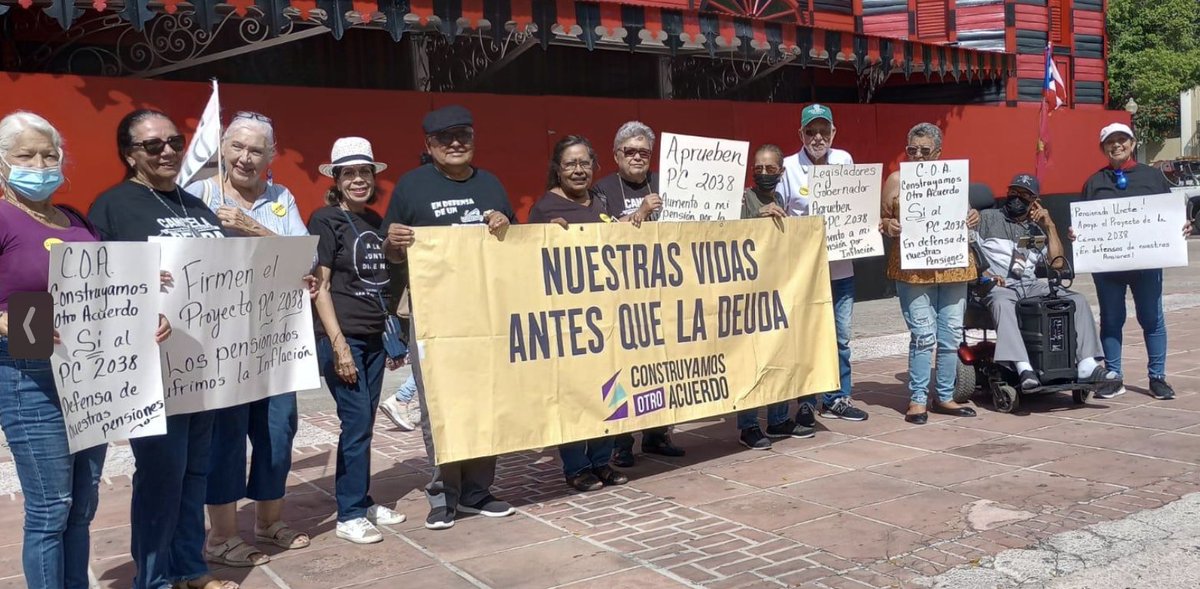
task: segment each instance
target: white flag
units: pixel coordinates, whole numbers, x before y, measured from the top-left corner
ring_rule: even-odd
[[[185,186],[217,155],[220,141],[220,109],[217,80],[212,80],[213,89],[212,94],[204,110],[198,127],[185,155],[177,181],[178,186]]]

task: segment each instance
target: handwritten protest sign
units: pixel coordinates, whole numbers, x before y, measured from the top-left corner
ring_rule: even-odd
[[[744,190],[743,184],[747,168],[748,142],[740,141],[664,133],[662,137],[659,163],[660,195],[664,203],[659,217],[659,221],[697,221],[738,219]]]
[[[627,223],[572,225],[568,231],[554,225],[512,226],[499,241],[482,227],[422,228],[421,237],[409,251],[414,325],[437,462],[442,463],[582,440],[723,414],[838,388],[839,379],[823,221],[812,217],[790,217],[777,223],[649,223],[638,229]]]
[[[1081,273],[1181,267],[1188,265],[1188,246],[1182,230],[1187,221],[1185,200],[1178,192],[1158,195],[1074,202],[1071,206],[1071,224],[1076,237],[1073,244],[1074,270]]]
[[[901,221],[900,252],[902,269],[936,269],[963,268],[969,266],[967,217],[969,212],[969,163],[966,159],[941,161],[901,163],[900,214]]]
[[[162,345],[162,364],[167,412],[171,415],[235,406],[277,394],[320,387],[309,296],[302,277],[310,272],[318,237],[300,237],[240,238],[209,240],[151,238],[162,247],[162,267],[172,273],[175,284],[163,298],[163,311],[174,326],[173,336]]]
[[[166,433],[166,420],[158,345],[154,340],[159,321],[159,292],[158,247],[151,243],[60,243],[52,245],[48,289],[54,301],[54,324],[62,343],[55,346],[51,361],[66,426],[69,449],[74,452],[116,441]]]
[[[882,236],[878,229],[880,218],[879,200],[882,187],[882,164],[877,164],[814,166],[810,182],[812,198],[810,208],[811,214],[825,216],[828,259],[833,261],[884,255]]]

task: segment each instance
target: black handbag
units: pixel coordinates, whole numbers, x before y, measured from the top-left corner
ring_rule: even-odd
[[[384,314],[384,331],[382,335],[382,342],[387,358],[393,360],[402,360],[408,355],[408,347],[404,340],[404,332],[399,318],[388,310],[380,291],[376,289],[367,289],[373,292],[375,298]],[[355,232],[356,238],[361,238],[361,234],[353,220],[345,209],[340,209],[351,229]],[[356,264],[357,260],[351,260]]]

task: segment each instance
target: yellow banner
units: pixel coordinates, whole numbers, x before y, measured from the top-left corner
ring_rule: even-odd
[[[419,228],[409,254],[412,311],[438,464],[543,447],[719,415],[840,388],[823,219],[816,217],[693,223],[598,224],[513,226],[498,240],[481,227]]]

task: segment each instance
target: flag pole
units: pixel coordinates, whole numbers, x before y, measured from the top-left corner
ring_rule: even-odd
[[[217,77],[213,77],[211,80],[213,88],[213,95],[217,97],[217,102],[218,106],[217,113],[218,143],[216,152],[218,169],[217,174],[220,192],[223,204],[230,204],[230,199],[228,199],[225,193],[225,179],[226,174],[223,156],[223,151],[221,148],[221,140],[223,135],[223,131],[220,101],[219,96],[219,85]]]

